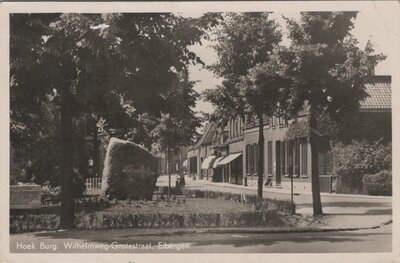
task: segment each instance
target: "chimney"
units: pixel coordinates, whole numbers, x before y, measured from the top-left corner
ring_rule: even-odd
[[[374,76],[375,74],[375,69],[376,63],[372,60],[374,59],[369,59],[367,66],[367,75],[370,76]]]

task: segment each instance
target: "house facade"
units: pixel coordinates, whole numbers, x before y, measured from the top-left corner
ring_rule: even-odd
[[[288,174],[293,174],[293,187],[295,191],[302,191],[311,192],[311,147],[307,136],[292,138],[288,135],[289,127],[305,125],[308,119],[308,111],[305,107],[295,119],[287,120],[274,116],[264,116],[264,160],[263,171],[265,187],[273,187],[291,189],[291,179]],[[226,182],[257,187],[258,161],[259,157],[258,137],[259,127],[257,119],[246,116],[244,120],[238,117],[228,122],[228,138],[225,143],[218,146],[213,146],[217,153],[213,168],[215,177],[213,180],[219,182]],[[391,76],[370,76],[365,85],[368,95],[360,104],[360,111],[351,119],[351,123],[345,132],[348,140],[357,140],[367,143],[381,139],[391,142]],[[332,177],[334,158],[330,147],[331,137],[321,137],[318,142],[318,169],[320,180],[321,192],[336,192],[336,178]]]

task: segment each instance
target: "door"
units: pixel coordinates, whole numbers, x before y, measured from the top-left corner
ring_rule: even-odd
[[[281,169],[281,143],[280,141],[276,141],[276,148],[275,146],[276,153],[275,157],[276,163],[276,185],[279,186],[281,185],[281,174],[282,176]]]

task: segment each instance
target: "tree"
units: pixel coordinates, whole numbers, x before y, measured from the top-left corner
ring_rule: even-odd
[[[305,101],[309,109],[309,139],[311,147],[311,159],[312,167],[311,172],[313,204],[313,215],[323,214],[320,195],[318,168],[318,142],[317,117],[320,112],[328,114],[335,120],[339,121],[349,116],[359,108],[359,103],[366,95],[364,81],[370,66],[375,65],[384,57],[380,55],[374,55],[372,47],[369,43],[364,51],[357,46],[357,41],[351,34],[357,13],[353,12],[303,12],[299,21],[291,19],[286,19],[291,45],[287,50],[281,53],[281,59],[288,67],[288,74],[292,80],[288,109],[294,113],[303,108]]]
[[[10,43],[11,71],[11,93],[25,98],[28,103],[32,100],[40,104],[49,96],[53,96],[60,114],[61,152],[61,216],[60,227],[71,229],[74,225],[74,208],[72,192],[72,177],[74,166],[74,145],[77,141],[73,132],[73,121],[79,117],[94,117],[99,121],[105,119],[111,128],[121,124],[113,121],[107,111],[117,109],[119,120],[126,120],[126,113],[136,112],[138,117],[148,113],[157,115],[166,110],[164,94],[170,89],[178,77],[177,72],[185,70],[189,63],[200,63],[201,59],[188,49],[190,45],[201,42],[207,28],[214,25],[215,16],[208,14],[198,19],[186,19],[169,13],[142,14],[12,14],[11,19],[11,38]],[[19,107],[14,103],[11,110],[12,123],[14,117],[21,113],[19,120],[28,125],[33,125],[25,121],[28,110],[21,112]]]
[[[195,136],[198,134],[196,130],[200,125],[200,119],[193,110],[199,94],[194,89],[195,82],[188,80],[187,74],[181,74],[181,79],[177,82],[173,89],[170,89],[167,95],[166,103],[169,105],[169,109],[168,113],[162,113],[159,123],[152,132],[152,135],[156,140],[158,150],[167,153],[168,173],[169,184],[168,185],[168,197],[170,197],[171,181],[171,155],[177,151],[181,147],[191,145]]]
[[[278,64],[274,50],[280,42],[282,35],[277,23],[269,18],[269,13],[246,13],[238,14],[228,13],[220,30],[216,32],[218,41],[215,46],[218,56],[218,61],[210,67],[217,75],[224,78],[222,84],[215,89],[209,89],[204,92],[204,98],[217,106],[213,116],[213,120],[219,120],[219,125],[223,126],[233,117],[246,115],[250,117],[255,116],[259,122],[259,140],[258,145],[259,149],[258,176],[258,197],[262,198],[264,162],[264,142],[263,123],[264,115],[270,116],[278,109],[281,89],[285,84],[285,79],[281,69]]]

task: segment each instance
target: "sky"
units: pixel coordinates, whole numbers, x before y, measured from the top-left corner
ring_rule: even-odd
[[[392,43],[388,38],[388,31],[390,30],[383,20],[379,12],[360,11],[354,23],[354,28],[352,32],[359,42],[359,47],[364,48],[368,40],[371,40],[377,53],[382,53],[388,56],[386,59],[378,64],[375,71],[375,75],[392,75],[391,64],[391,58],[389,55]],[[190,77],[193,80],[200,81],[195,85],[195,90],[200,93],[206,89],[210,88],[214,88],[221,83],[221,79],[219,79],[211,72],[199,65],[189,67]],[[209,41],[204,41],[202,46],[196,45],[191,47],[192,52],[193,51],[202,58],[206,65],[210,65],[216,61],[217,55],[211,46],[213,43]],[[300,16],[298,12],[292,12],[290,13],[272,13],[271,18],[275,19],[281,26],[285,39],[286,27],[282,15],[286,17],[296,18]],[[200,111],[210,113],[213,111],[213,106],[208,102],[199,100],[196,107],[196,111]],[[191,12],[187,14],[183,13],[180,15],[194,17],[202,15],[201,13]]]

